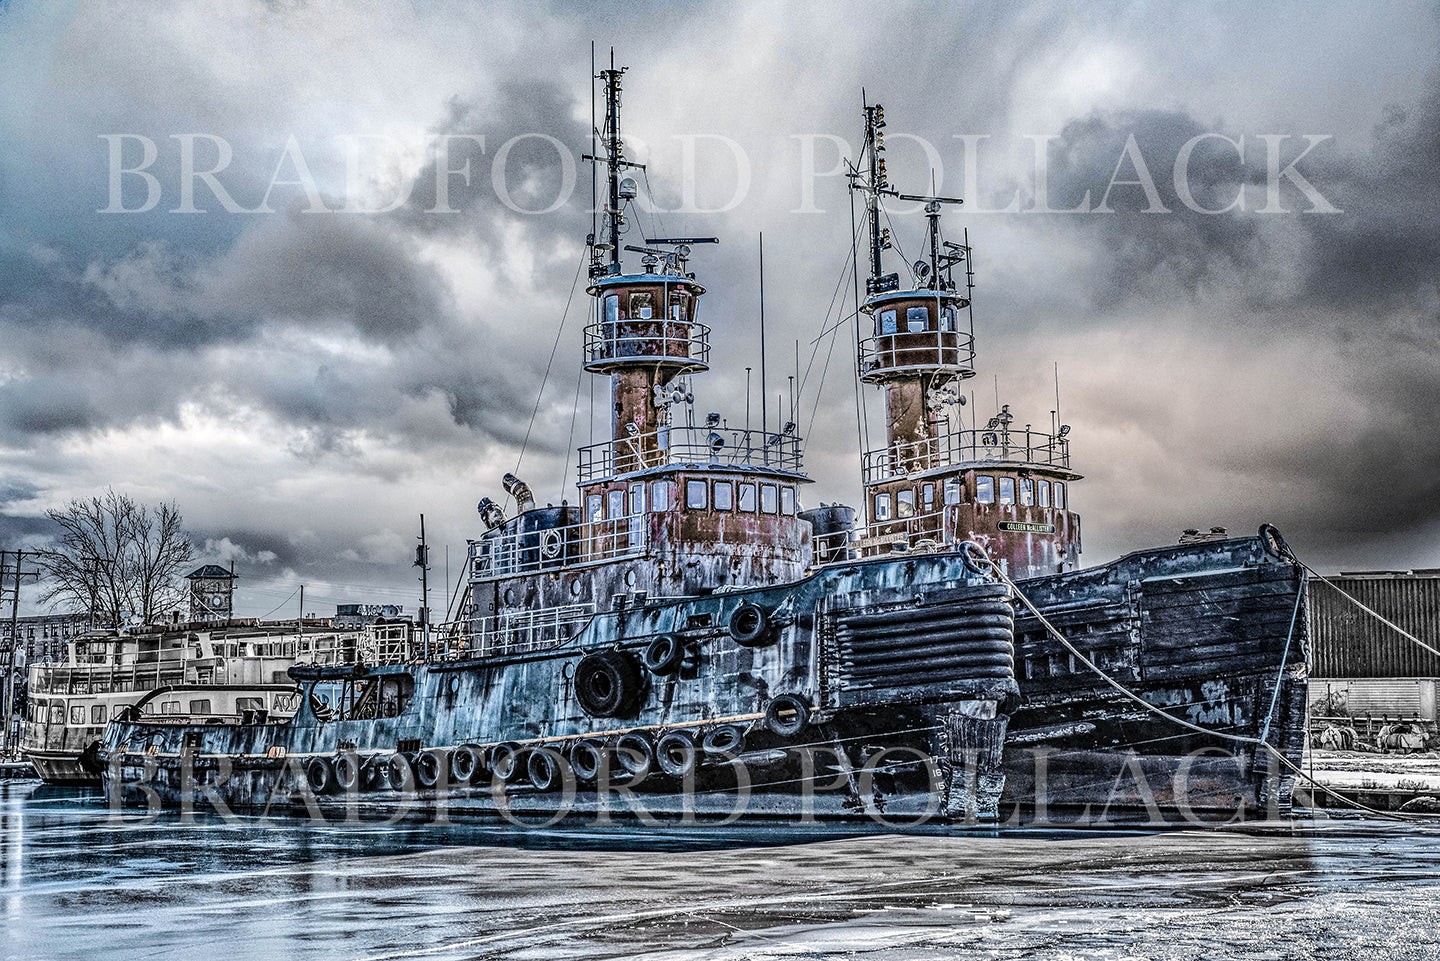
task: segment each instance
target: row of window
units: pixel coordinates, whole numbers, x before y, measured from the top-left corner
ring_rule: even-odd
[[[924,306],[911,306],[906,308],[904,320],[906,333],[924,332],[930,329],[930,309]],[[899,315],[895,308],[880,310],[878,317],[877,330],[880,335],[889,335],[899,333]],[[941,332],[955,332],[957,328],[957,312],[955,306],[946,306],[941,310],[939,328]]]
[[[64,701],[58,700],[48,703],[37,701],[30,704],[28,714],[31,723],[48,723],[54,725],[63,725],[67,723],[66,705]],[[105,703],[70,705],[68,713],[68,725],[80,726],[88,724],[102,727],[107,721]],[[238,697],[236,701],[236,712],[261,709],[265,706],[261,697]],[[190,699],[188,703],[188,713],[194,715],[210,714],[212,710],[211,699]],[[182,702],[177,700],[159,702],[159,714],[180,714]],[[113,717],[119,717],[128,705],[114,706]]]
[[[796,512],[796,492],[794,486],[726,480],[689,479],[685,483],[685,505],[687,509],[729,511],[794,516]],[[627,488],[610,490],[605,495],[591,494],[587,496],[586,515],[591,523],[637,515],[647,512],[646,484],[634,483]],[[649,486],[649,511],[658,513],[669,510],[671,484],[667,481],[654,481]]]
[[[654,297],[649,291],[636,291],[628,294],[628,301],[625,319],[652,319],[655,315]],[[609,294],[604,297],[603,303],[604,317],[607,322],[614,323],[621,319],[620,294]],[[687,295],[673,295],[669,307],[669,319],[676,321],[684,321],[686,316],[686,304],[691,298]]]
[[[1064,482],[1002,476],[976,475],[975,503],[997,503],[1004,505],[1035,506],[1064,510],[1066,499]],[[874,498],[872,518],[877,522],[914,517],[917,512],[917,491],[913,489],[889,493],[877,493]],[[919,488],[919,506],[923,515],[935,511],[935,483],[926,483]],[[944,504],[952,506],[962,503],[961,482],[957,479],[948,479],[944,485]]]

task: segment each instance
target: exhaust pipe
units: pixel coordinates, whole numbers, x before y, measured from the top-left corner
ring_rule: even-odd
[[[517,505],[517,513],[523,513],[534,508],[536,505],[533,493],[528,485],[512,473],[506,473],[502,479],[502,485],[506,492],[515,498]]]

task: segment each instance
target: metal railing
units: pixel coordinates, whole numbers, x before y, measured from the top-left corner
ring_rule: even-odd
[[[649,525],[651,514],[640,513],[534,530],[517,530],[490,534],[469,545],[472,576],[485,578],[530,573],[601,560],[611,560],[642,555],[649,546]]]
[[[974,429],[951,432],[921,441],[864,452],[862,460],[863,483],[875,483],[924,471],[977,463],[998,463],[1069,468],[1069,440],[1059,436],[1033,430]]]
[[[733,466],[775,469],[799,473],[802,467],[801,438],[793,433],[778,433],[705,426],[669,426],[650,433],[590,445],[579,449],[578,481],[586,483],[621,474],[662,466]]]
[[[944,546],[944,510],[933,510],[926,513],[872,521],[861,528],[853,546],[863,557],[895,552],[893,545],[905,545],[901,550],[939,548]]]
[[[861,340],[859,347],[859,373],[862,378],[888,372],[931,370],[938,367],[962,371],[972,371],[974,359],[973,336],[967,331],[928,330],[924,331],[888,333]]]
[[[584,330],[584,355],[587,367],[604,366],[616,361],[635,361],[655,360],[679,365],[685,370],[702,370],[708,368],[709,335],[710,329],[707,325],[674,319],[654,318],[607,321],[587,325]]]
[[[541,652],[554,649],[578,634],[594,616],[595,608],[590,602],[557,607],[506,613],[438,624],[431,636],[431,660],[453,660]]]

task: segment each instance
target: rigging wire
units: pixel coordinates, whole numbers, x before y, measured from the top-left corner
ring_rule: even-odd
[[[584,270],[588,254],[582,252],[556,335],[550,352],[542,379],[517,459],[514,474],[519,474],[523,460],[543,396],[544,390],[568,319],[568,315],[581,274]],[[508,506],[511,497],[507,491],[505,502]]]

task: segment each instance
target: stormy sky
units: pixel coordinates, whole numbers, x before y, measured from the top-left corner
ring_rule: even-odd
[[[590,45],[626,66],[623,122],[629,156],[646,164],[630,241],[654,233],[721,238],[696,250],[714,369],[695,381],[696,411],[743,422],[747,365],[758,427],[759,234],[764,233],[770,409],[787,393],[799,340],[810,486],[803,500],[858,502],[856,404],[843,294],[849,290],[850,204],[839,162],[860,146],[862,95],[886,106],[889,177],[903,190],[964,197],[944,228],[973,242],[978,367],[966,420],[1008,402],[1020,422],[1049,428],[1059,364],[1060,419],[1070,425],[1087,564],[1173,540],[1184,527],[1277,525],[1304,559],[1327,570],[1440,568],[1440,74],[1440,24],[1433,4],[936,4],[315,2],[128,3],[9,0],[0,9],[0,547],[35,549],[48,543],[47,509],[112,488],[149,502],[177,501],[205,561],[237,565],[241,613],[293,615],[302,583],[309,612],[354,600],[418,604],[410,553],[423,511],[438,583],[459,575],[466,539],[481,533],[473,505],[516,466],[545,502],[573,496],[574,447],[602,438],[606,382],[579,373],[587,297],[576,282],[590,220]],[[919,256],[925,219],[900,202],[890,206],[893,271]],[[869,447],[881,446],[879,396],[868,390]]]

